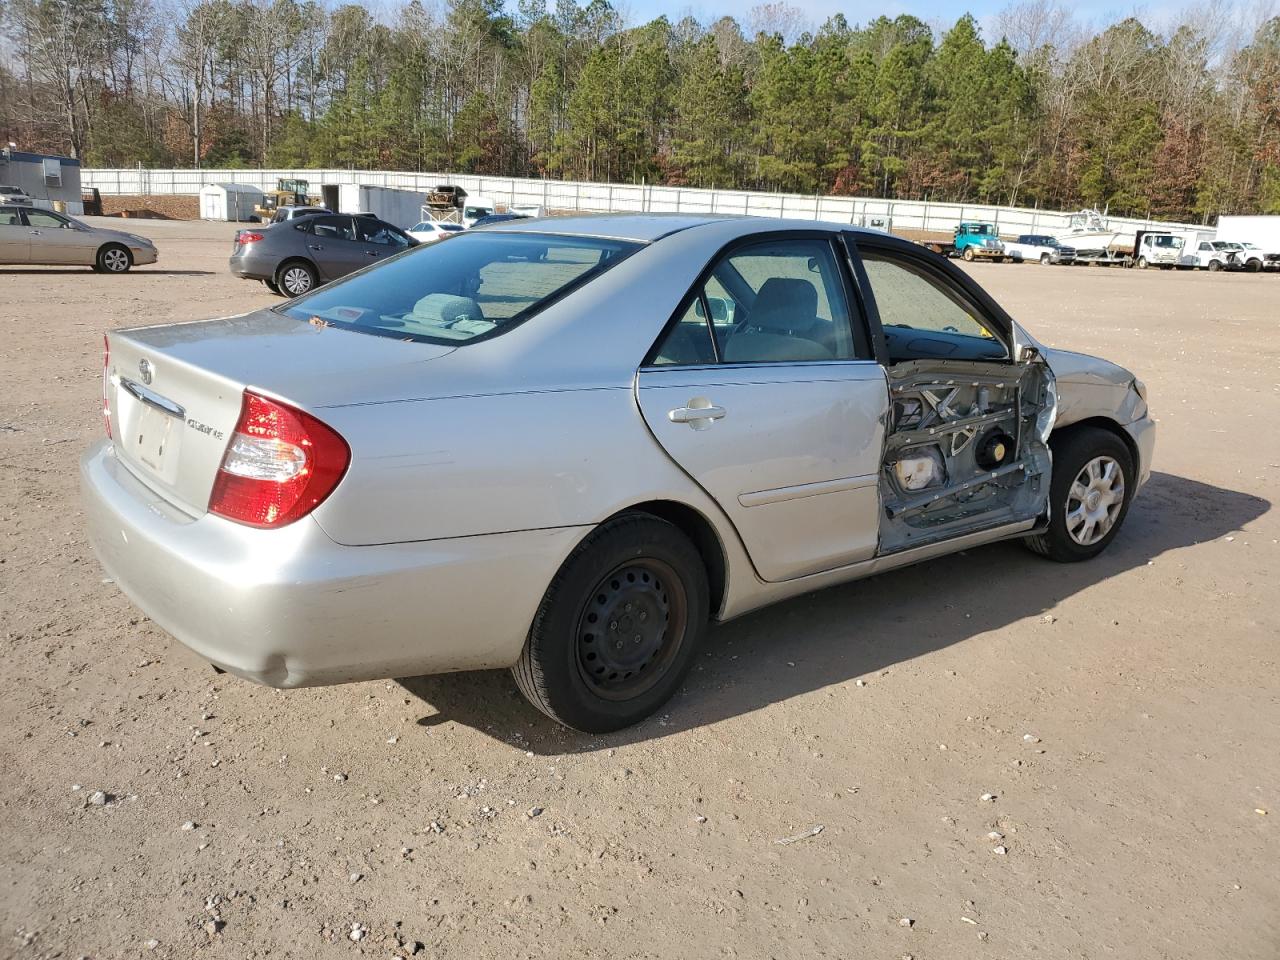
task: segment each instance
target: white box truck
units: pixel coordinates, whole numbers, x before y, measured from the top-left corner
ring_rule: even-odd
[[[1134,259],[1138,268],[1158,267],[1164,269],[1177,268],[1186,269],[1198,267],[1216,269],[1210,262],[1222,259],[1213,249],[1214,230],[1147,230],[1137,231]]]
[[[369,213],[395,226],[406,229],[418,223],[425,196],[422,192],[385,187],[351,184],[339,184],[338,213]]]
[[[1258,215],[1254,216],[1220,216],[1216,233],[1222,240],[1241,244],[1244,249],[1244,268],[1249,271],[1267,270],[1280,270],[1280,215]]]

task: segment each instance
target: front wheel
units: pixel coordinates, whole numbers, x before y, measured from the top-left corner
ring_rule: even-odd
[[[1046,266],[1051,264],[1051,254],[1045,253],[1040,256],[1040,264]]]
[[[1147,260],[1144,256],[1138,258],[1137,263],[1138,268],[1143,270],[1147,269],[1149,265]]]
[[[132,265],[131,256],[127,248],[118,244],[108,244],[99,250],[95,265],[99,272],[110,273],[123,273],[128,271]]]
[[[518,688],[533,705],[559,723],[584,732],[599,734],[629,726],[652,714],[675,693],[691,666],[709,618],[709,589],[706,571],[697,549],[676,526],[653,516],[632,513],[607,522],[587,537],[562,566],[542,599],[521,655],[512,670]]]
[[[965,247],[962,253],[962,258],[966,261],[972,262],[975,256],[972,247]]]
[[[1050,518],[1047,530],[1024,541],[1030,549],[1057,562],[1077,562],[1095,557],[1114,539],[1125,518],[1135,487],[1134,463],[1128,447],[1115,433],[1094,427],[1070,430],[1060,438],[1051,438],[1053,472],[1050,487]]]
[[[1210,272],[1216,272],[1221,270],[1222,266],[1220,262],[1215,260],[1209,263],[1208,268]]]

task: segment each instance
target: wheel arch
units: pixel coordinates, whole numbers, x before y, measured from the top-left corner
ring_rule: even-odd
[[[316,286],[320,285],[323,281],[318,265],[309,257],[302,255],[289,255],[278,262],[272,272],[272,279],[278,283],[278,279],[282,271],[290,264],[299,263],[308,267],[316,275]]]
[[[133,254],[126,244],[118,240],[107,240],[100,244],[94,255],[94,263],[97,264],[105,251],[112,248],[118,248],[124,251],[129,260],[130,266],[134,266],[134,259]]]
[[[703,561],[707,574],[710,592],[709,605],[714,620],[718,619],[724,603],[728,584],[728,558],[720,535],[712,521],[696,508],[674,500],[656,499],[633,504],[617,511],[604,521],[627,514],[648,514],[671,523],[691,540]]]
[[[1071,423],[1063,427],[1054,429],[1050,436],[1051,447],[1055,440],[1060,440],[1069,435],[1090,427],[1103,430],[1114,435],[1123,442],[1131,457],[1135,470],[1141,469],[1141,455],[1136,443],[1127,430],[1116,420],[1103,416],[1092,416]]]

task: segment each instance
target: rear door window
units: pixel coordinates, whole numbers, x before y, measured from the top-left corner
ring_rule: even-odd
[[[845,360],[869,356],[869,348],[861,349],[855,344],[840,266],[827,239],[775,239],[742,247],[721,258],[652,354],[653,365],[718,362],[733,363],[764,363]]]
[[[298,228],[314,234],[318,238],[334,240],[356,241],[356,235],[352,217],[328,215],[303,218]]]

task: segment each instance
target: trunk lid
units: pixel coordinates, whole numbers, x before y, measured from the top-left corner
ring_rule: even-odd
[[[244,316],[117,331],[108,334],[107,404],[117,458],[168,501],[194,516],[205,514],[218,469],[239,417],[246,387],[279,398],[305,409],[407,398],[422,394],[422,365],[452,352],[454,348],[355,333],[331,327],[319,327],[266,310]]]

